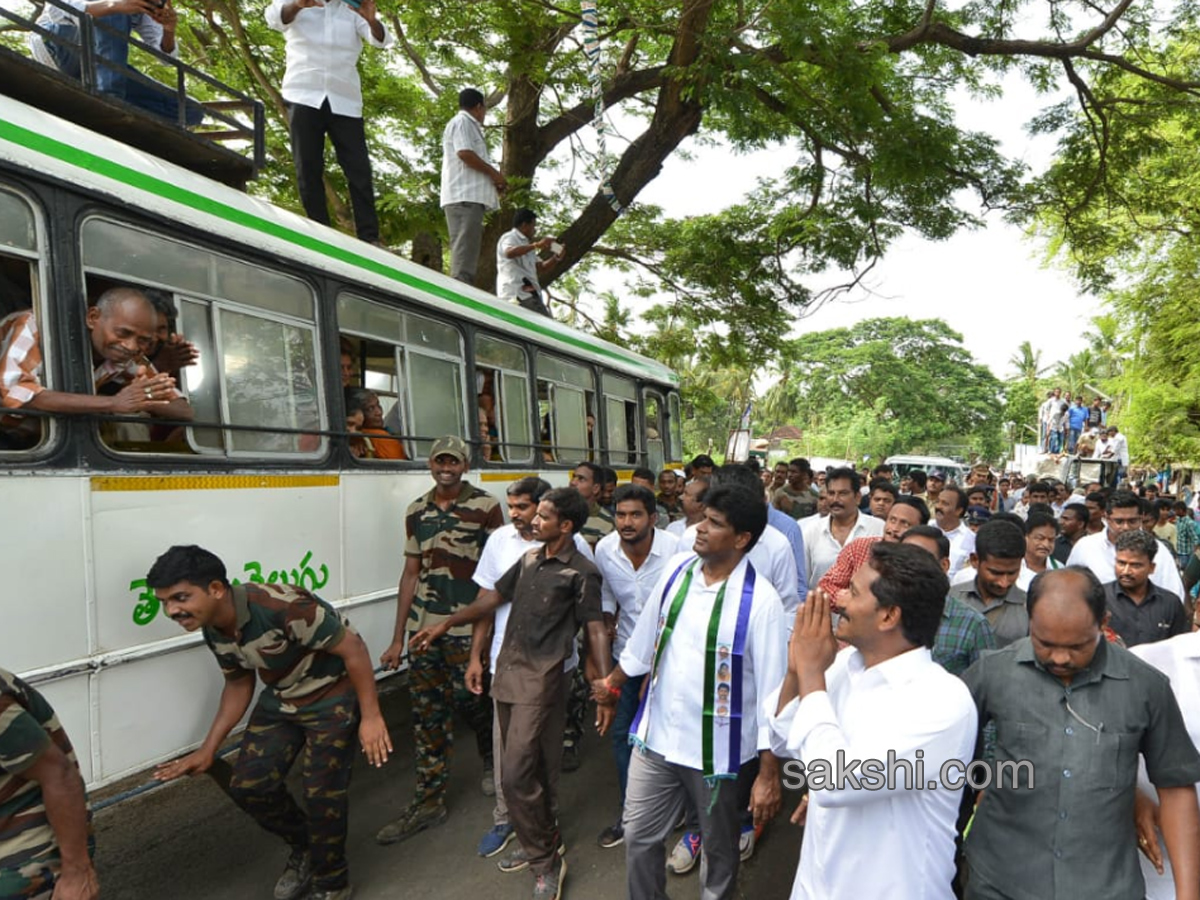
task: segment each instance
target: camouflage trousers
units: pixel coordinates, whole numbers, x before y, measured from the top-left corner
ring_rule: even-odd
[[[435,641],[423,652],[410,656],[409,683],[412,705],[416,782],[414,804],[422,805],[443,802],[453,744],[454,714],[456,708],[474,731],[480,755],[490,767],[492,759],[492,705],[486,695],[476,696],[465,688],[465,674],[470,656],[471,638],[446,635]]]
[[[359,714],[356,696],[350,692],[318,710],[287,714],[265,709],[260,701],[255,707],[241,741],[228,789],[229,796],[265,830],[284,839],[295,853],[307,850],[312,861],[314,890],[337,890],[347,886],[349,879],[345,848],[348,820],[348,801],[352,767],[356,751]],[[286,775],[303,749],[302,786],[307,814],[301,810],[285,784]]]
[[[52,897],[57,869],[57,861],[51,864],[34,863],[19,869],[0,869],[0,900],[48,900]]]
[[[583,656],[581,661],[572,674],[569,691],[563,740],[563,746],[578,746],[582,739],[588,703],[591,695],[591,688],[584,672]]]

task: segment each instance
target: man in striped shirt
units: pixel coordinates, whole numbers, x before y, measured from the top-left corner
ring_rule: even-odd
[[[194,412],[169,375],[157,372],[144,355],[156,341],[157,313],[148,298],[134,287],[119,287],[107,290],[87,312],[86,323],[90,335],[94,376],[95,394],[80,394],[48,389],[44,383],[43,360],[38,323],[32,310],[18,311],[0,321],[0,405],[9,411],[27,408],[54,413],[79,414],[97,413],[130,416],[142,413],[166,419],[191,421]],[[0,449],[27,449],[37,444],[41,434],[40,419],[10,414],[0,417]]]

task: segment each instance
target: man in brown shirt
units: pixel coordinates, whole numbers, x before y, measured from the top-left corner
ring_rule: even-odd
[[[524,556],[495,584],[495,604],[511,602],[511,610],[492,685],[501,739],[502,788],[521,848],[499,864],[503,872],[531,868],[535,876],[534,900],[558,900],[566,870],[551,802],[549,773],[559,766],[570,677],[563,672],[563,662],[570,657],[575,634],[585,624],[589,654],[586,663],[589,681],[607,676],[610,657],[609,639],[603,620],[598,569],[575,547],[574,536],[588,520],[588,503],[576,489],[565,488],[548,491],[541,500],[533,524],[535,537],[544,544]],[[605,731],[612,714],[611,707],[598,708],[598,725]]]

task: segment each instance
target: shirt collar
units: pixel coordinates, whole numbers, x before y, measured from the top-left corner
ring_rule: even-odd
[[[460,485],[459,491],[454,500],[454,505],[458,505],[473,488],[467,479],[463,479]],[[436,505],[436,486],[428,491],[425,496],[425,506]]]
[[[245,585],[232,585],[232,597],[236,615],[236,629],[239,635],[251,619],[248,599]]]
[[[1152,600],[1162,596],[1160,589],[1153,581],[1148,580],[1146,595],[1140,607],[1143,607],[1151,602]],[[1127,594],[1120,586],[1119,582],[1113,581],[1112,583],[1114,595],[1125,599],[1132,604],[1137,605],[1130,595]]]
[[[1088,668],[1079,673],[1071,682],[1070,687],[1074,688],[1099,681],[1103,676],[1119,680],[1128,680],[1130,673],[1127,651],[1110,647],[1109,642],[1101,636],[1099,645]],[[1025,637],[1015,643],[1015,661],[1019,663],[1032,664],[1039,670],[1058,681],[1056,677],[1045,671],[1034,655],[1031,638]]]
[[[913,680],[932,663],[931,649],[924,647],[917,647],[899,654],[867,669],[861,652],[856,649],[848,660],[848,668],[854,673],[870,672],[893,686],[901,686]]]
[[[565,543],[562,549],[551,557],[548,553],[547,544],[542,544],[537,550],[539,561],[545,561],[550,558],[556,559],[565,565],[569,565],[578,553],[578,551],[573,539]]]

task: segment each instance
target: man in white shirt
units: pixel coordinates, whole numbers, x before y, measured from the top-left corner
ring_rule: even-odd
[[[286,36],[286,67],[281,93],[288,106],[291,140],[300,198],[309,219],[329,225],[324,182],[324,145],[328,134],[349,187],[357,237],[369,243],[379,243],[379,227],[375,205],[372,174],[363,121],[363,103],[357,64],[364,43],[379,48],[391,47],[393,38],[376,16],[376,0],[363,0],[359,5],[340,0],[273,0],[265,12],[268,26]]]
[[[966,565],[975,549],[975,535],[962,520],[967,508],[967,499],[963,489],[955,485],[949,485],[942,490],[934,507],[934,523],[951,542],[950,570],[947,574],[952,583],[960,570]]]
[[[450,277],[474,285],[481,250],[484,214],[499,206],[499,194],[507,190],[507,181],[491,161],[483,132],[487,109],[483,94],[474,88],[465,88],[459,94],[459,111],[447,124],[443,132],[440,201],[447,221],[451,259]]]
[[[913,900],[951,900],[954,871],[956,821],[963,785],[948,782],[931,789],[919,781],[951,761],[970,762],[975,742],[977,715],[967,687],[932,660],[931,649],[940,624],[948,583],[936,560],[921,548],[904,544],[877,543],[868,562],[857,571],[842,607],[836,632],[831,632],[826,596],[821,591],[797,613],[784,683],[764,701],[776,753],[803,760],[809,789],[803,845],[790,900]],[[833,783],[841,759],[870,761],[877,774],[860,764],[856,780]],[[838,639],[851,645],[838,653]],[[920,765],[926,775],[912,773]],[[890,774],[884,767],[894,758]]]
[[[1117,491],[1110,496],[1106,505],[1105,530],[1082,538],[1075,544],[1067,561],[1068,566],[1083,566],[1091,570],[1102,583],[1113,582],[1116,562],[1116,539],[1123,532],[1142,528],[1141,500],[1129,491]],[[1181,598],[1187,596],[1172,552],[1161,542],[1157,542],[1157,553],[1153,561],[1154,570],[1150,577],[1151,582]]]
[[[1049,392],[1046,399],[1039,408],[1040,448],[1042,452],[1047,452],[1049,445],[1049,440],[1051,424],[1057,412],[1061,390],[1056,388]]]
[[[1115,488],[1120,482],[1121,478],[1128,468],[1130,460],[1127,440],[1124,435],[1120,434],[1116,426],[1109,426],[1107,430],[1108,442],[1112,458],[1116,459],[1119,465],[1114,475],[1110,486]]]
[[[1178,702],[1188,734],[1193,744],[1200,747],[1200,631],[1194,631],[1162,641],[1141,644],[1130,648],[1131,653],[1153,666],[1168,677],[1174,694]],[[1158,795],[1142,765],[1139,771],[1136,811],[1142,855],[1140,861],[1146,888],[1146,900],[1176,900],[1174,875],[1158,823]],[[1159,873],[1156,862],[1164,868]]]
[[[537,217],[533,211],[522,207],[514,213],[512,229],[501,237],[497,245],[497,281],[496,296],[502,300],[515,301],[525,308],[549,317],[550,312],[541,295],[539,275],[557,266],[564,253],[563,245],[558,245],[555,255],[543,260],[538,258],[538,252],[552,249],[556,242],[550,237],[535,239]]]
[[[479,590],[476,601],[436,625],[415,633],[410,641],[410,649],[420,651],[455,627],[473,622],[471,657],[466,673],[466,683],[469,690],[478,694],[485,690],[484,671],[495,672],[497,658],[504,640],[511,604],[503,603],[490,614],[497,581],[527,553],[543,546],[534,536],[533,521],[540,500],[552,487],[546,480],[531,476],[512,483],[505,492],[510,523],[492,532],[483,548],[473,579]],[[500,853],[515,836],[502,790],[501,754],[495,754],[493,773],[484,774],[484,793],[496,793],[492,828],[483,835],[478,847],[479,856],[492,857]],[[554,765],[548,773],[553,805],[557,808],[557,789],[560,766]],[[591,549],[580,535],[576,534],[573,543],[579,551],[591,560]],[[493,747],[502,747],[498,717],[493,714]],[[566,672],[574,671],[579,661],[577,649],[563,667]],[[484,651],[488,653],[489,665],[484,665]]]
[[[712,488],[697,534],[694,554],[680,554],[673,558],[647,601],[616,668],[594,686],[596,701],[613,703],[629,676],[648,675],[648,687],[630,732],[639,750],[631,759],[624,816],[628,896],[639,899],[665,897],[665,841],[688,802],[698,811],[705,856],[701,893],[703,900],[731,900],[736,896],[741,808],[736,780],[749,764],[758,763],[749,803],[755,826],[768,820],[779,810],[780,794],[778,762],[769,749],[769,734],[758,703],[786,671],[785,626],[779,595],[745,557],[766,526],[766,509],[759,497],[736,485]]]
[[[801,601],[799,575],[791,545],[779,530],[768,524],[760,537],[749,550],[747,555],[759,574],[768,579],[781,598],[786,622],[790,623],[790,618]],[[754,473],[741,464],[727,464],[716,469],[710,479],[710,489],[732,485],[740,487],[754,494],[757,499],[762,493]],[[697,537],[698,526],[688,526],[678,543],[681,552],[691,550]],[[765,514],[766,503],[764,498],[763,505]]]
[[[710,479],[706,476],[695,476],[687,482],[680,494],[680,502],[685,517],[673,522],[667,527],[667,531],[678,539],[680,552],[691,549],[691,543],[685,543],[683,538],[688,529],[693,529],[703,517],[704,509],[703,497],[710,485]]]
[[[805,584],[814,585],[836,562],[843,547],[852,540],[863,537],[881,537],[884,530],[884,521],[859,512],[858,503],[861,480],[857,472],[850,468],[836,468],[828,472],[825,487],[828,498],[829,516],[809,517],[801,522],[807,568]]]
[[[595,563],[602,576],[601,597],[604,616],[611,635],[614,661],[618,660],[635,627],[641,612],[654,587],[664,575],[668,562],[676,555],[677,538],[654,526],[657,502],[651,490],[639,485],[629,484],[618,487],[614,493],[615,531],[600,540],[595,549]],[[629,740],[629,730],[638,706],[644,675],[628,678],[622,687],[612,727],[613,752],[617,768],[621,803],[623,807],[632,749]],[[607,848],[619,846],[625,838],[619,815],[616,823],[603,831],[598,840],[599,846]]]
[[[118,98],[172,122],[178,122],[178,103],[174,90],[143,75],[128,65],[129,36],[135,32],[143,43],[174,58],[178,52],[175,38],[177,15],[169,0],[160,5],[152,0],[65,0],[77,13],[49,4],[45,5],[36,23],[51,34],[48,38],[37,32],[30,32],[29,43],[33,58],[75,80],[82,77],[78,47],[80,40],[79,16],[85,15],[96,20],[93,29],[93,54],[110,64],[95,63],[95,89],[101,93]],[[203,120],[203,109],[198,103],[188,102],[186,106],[186,122],[193,127]]]

